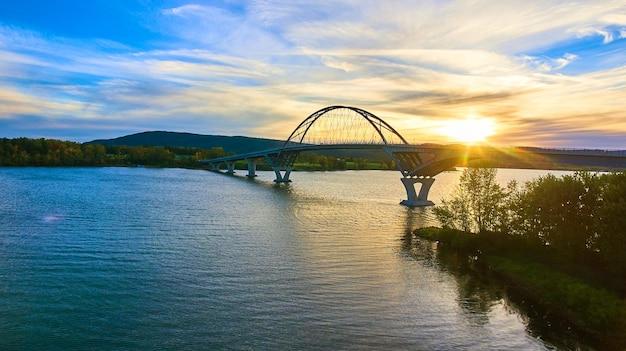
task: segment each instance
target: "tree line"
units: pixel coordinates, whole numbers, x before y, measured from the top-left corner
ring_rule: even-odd
[[[83,144],[74,142],[49,139],[38,139],[22,138],[10,139],[2,138],[0,142],[0,166],[122,166],[139,165],[165,167],[199,167],[197,160],[225,156],[226,152],[221,148],[206,149],[173,147],[117,146],[108,146],[96,144]]]
[[[2,138],[0,142],[0,166],[130,166],[139,165],[159,167],[205,168],[205,166],[197,161],[229,155],[220,147],[208,149],[185,147],[137,146],[114,146],[95,144],[84,144],[68,141],[49,139],[40,139],[22,138],[10,139]],[[393,169],[395,165],[392,160],[375,162],[364,158],[338,157],[307,152],[299,154],[294,167],[299,170]],[[257,163],[258,170],[271,170],[270,166],[262,159]],[[237,169],[247,169],[246,161],[239,161],[235,164]]]
[[[489,240],[524,256],[532,256],[537,259],[559,264],[578,275],[585,275],[589,278],[602,281],[605,285],[626,293],[626,172],[604,174],[581,172],[562,176],[546,175],[522,185],[512,182],[504,187],[497,183],[495,169],[467,168],[461,176],[459,184],[451,196],[433,210],[443,227],[481,234]]]

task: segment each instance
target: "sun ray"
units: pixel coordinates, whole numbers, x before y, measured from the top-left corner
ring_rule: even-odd
[[[459,119],[444,121],[441,126],[437,131],[442,135],[454,141],[469,144],[473,144],[485,142],[488,138],[496,133],[496,124],[493,119],[479,116],[469,116],[463,119]]]

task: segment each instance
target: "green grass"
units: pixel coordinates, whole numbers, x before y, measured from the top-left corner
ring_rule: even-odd
[[[591,332],[598,335],[603,334],[624,334],[626,325],[626,303],[615,294],[600,287],[593,286],[586,282],[561,272],[557,271],[546,265],[515,259],[489,255],[484,257],[484,263],[494,272],[509,282],[527,297],[565,318],[581,329]]]

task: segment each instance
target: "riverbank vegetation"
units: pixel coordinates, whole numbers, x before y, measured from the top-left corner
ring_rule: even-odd
[[[626,224],[626,173],[596,174],[581,172],[560,177],[546,175],[521,186],[513,182],[504,188],[496,182],[496,171],[492,169],[467,169],[462,174],[459,185],[450,198],[433,210],[443,228],[424,228],[416,231],[416,236],[439,242],[442,249],[462,253],[477,267],[488,270],[505,281],[509,286],[555,315],[565,318],[580,330],[605,344],[626,346]]]
[[[208,167],[197,161],[229,155],[222,147],[207,149],[188,147],[132,146],[114,146],[95,144],[83,144],[74,142],[48,139],[34,139],[24,138],[8,139],[0,139],[0,166],[61,166],[65,167],[74,166],[141,166],[195,168],[202,169]],[[391,161],[369,160],[364,158],[342,157],[312,153],[300,153],[294,165],[294,170],[311,171],[354,170],[382,170],[395,169],[395,164]],[[264,160],[259,160],[257,166],[259,170],[271,170],[270,166],[265,164]],[[247,164],[244,160],[235,163],[235,168],[242,170],[247,169]]]
[[[74,142],[46,139],[15,138],[17,139],[0,139],[0,166],[130,166],[139,165],[161,167],[177,167],[194,168],[198,167],[198,160],[215,157],[226,156],[224,150],[220,148],[206,149],[171,147],[145,147],[107,146],[95,144],[82,144]]]

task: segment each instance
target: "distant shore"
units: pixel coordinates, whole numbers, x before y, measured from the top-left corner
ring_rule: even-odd
[[[191,147],[150,146],[115,146],[90,143],[84,144],[66,141],[46,139],[15,138],[17,139],[0,139],[0,166],[27,167],[94,167],[103,166],[126,167],[143,167],[205,169],[209,167],[199,161],[203,160],[225,156],[229,155],[222,147],[215,147],[207,149]],[[372,160],[367,158],[351,157],[341,157],[311,153],[304,153],[299,155],[294,165],[294,171],[327,171],[350,170],[396,170],[395,163],[391,160]],[[272,170],[261,158],[257,164],[257,170]],[[248,168],[245,161],[235,162],[235,169],[244,170]]]
[[[130,164],[107,164],[105,165],[0,165],[0,168],[26,168],[30,167],[43,168],[49,167],[52,168],[88,168],[111,167],[138,168],[169,169],[177,168],[180,169],[187,169],[213,171],[206,166],[201,164],[197,166],[169,165],[164,166],[156,165]],[[382,167],[378,168],[374,167],[364,168],[358,168],[349,166],[345,168],[337,168],[335,169],[323,168],[317,165],[300,164],[292,169],[293,172],[330,172],[353,171],[365,171],[369,170],[392,171],[398,171],[395,169],[391,169]],[[271,167],[263,167],[257,166],[257,171],[272,171]],[[235,167],[235,171],[245,171],[248,169],[244,167]],[[220,169],[220,171],[225,171],[225,169]]]

